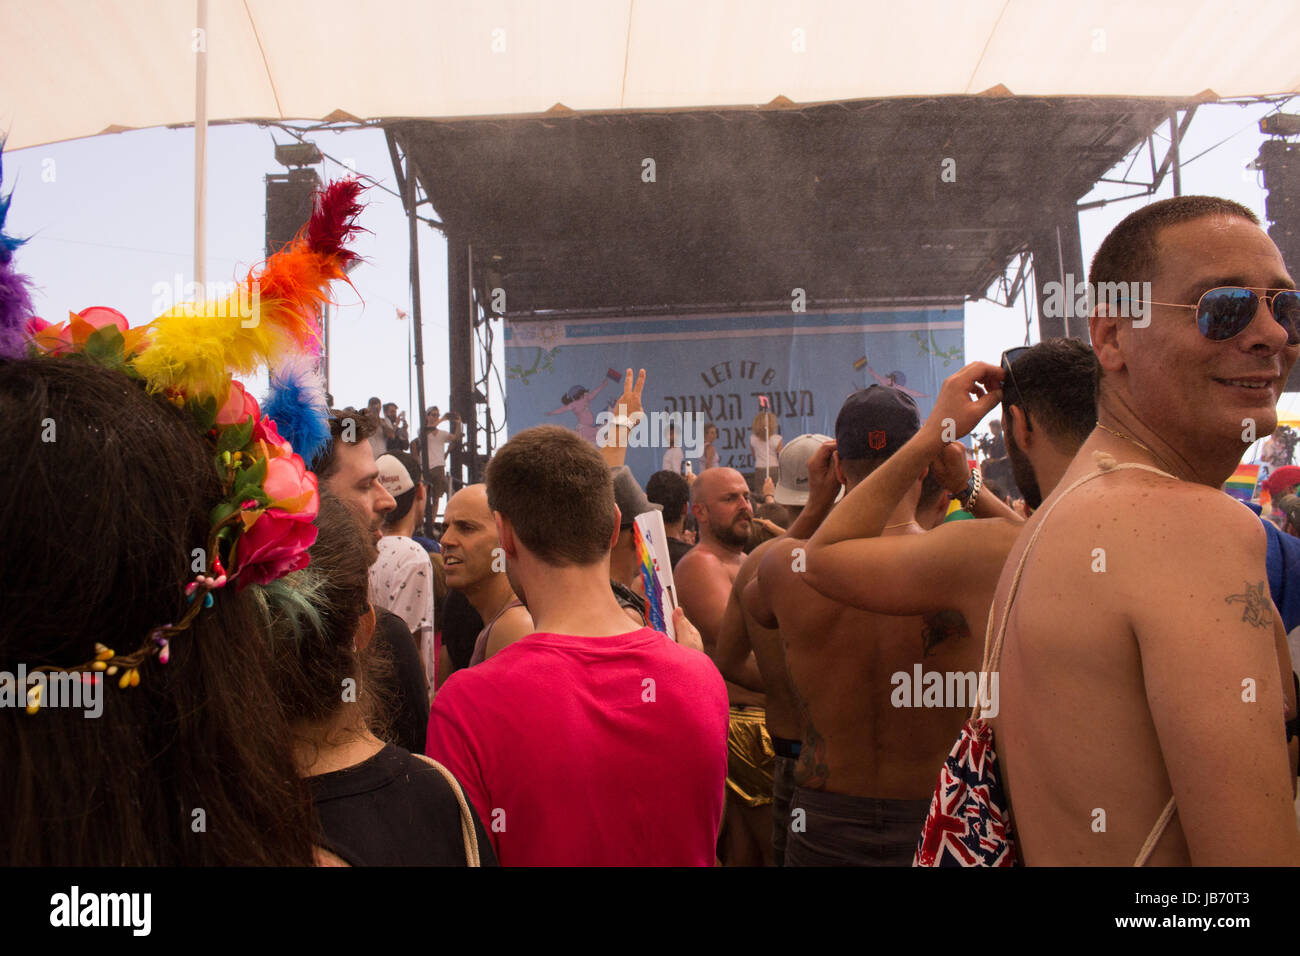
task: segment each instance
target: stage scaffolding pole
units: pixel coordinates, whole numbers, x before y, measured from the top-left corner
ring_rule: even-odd
[[[427,416],[426,412],[422,331],[422,310],[420,286],[416,181],[409,144],[403,142],[403,151],[405,164],[404,203],[408,216],[410,259],[410,277],[414,349],[414,360],[419,411],[419,426],[416,430],[421,473],[427,477],[429,473],[427,446],[423,433]],[[431,538],[435,515],[429,513],[434,509],[426,508],[424,522],[424,535]],[[390,148],[394,145],[390,136]]]

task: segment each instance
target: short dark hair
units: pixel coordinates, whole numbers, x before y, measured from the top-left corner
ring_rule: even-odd
[[[352,422],[353,443],[367,440],[380,426],[366,414],[350,406],[343,409],[330,409],[329,416],[330,438],[312,460],[310,468],[317,476],[320,481],[325,481],[337,471],[338,463],[335,444],[341,440],[344,427],[347,422]]]
[[[1096,388],[1100,375],[1100,366],[1092,347],[1075,339],[1054,338],[1043,341],[1017,356],[1011,366],[1014,381],[1003,386],[1004,406],[1020,405],[1063,451],[1075,452],[1092,431],[1097,420]]]
[[[390,408],[396,410],[398,406],[395,402],[388,402],[390,403],[385,403],[382,407],[385,411]]]
[[[690,497],[690,487],[683,475],[667,470],[663,470],[653,474],[647,483],[645,489],[647,499],[653,503],[661,505],[663,510],[663,519],[667,524],[672,524],[683,519]]]
[[[571,431],[558,426],[538,426],[526,430],[511,438],[488,463],[485,476],[489,507],[509,519],[521,543],[544,562],[558,566],[594,564],[608,553],[615,528],[615,499],[610,469],[594,446]]]
[[[1105,238],[1092,260],[1089,278],[1092,288],[1097,289],[1102,283],[1148,281],[1154,272],[1158,256],[1158,233],[1166,227],[1216,215],[1242,218],[1258,226],[1260,222],[1253,212],[1239,203],[1218,197],[1194,195],[1170,198],[1152,203],[1128,215]]]

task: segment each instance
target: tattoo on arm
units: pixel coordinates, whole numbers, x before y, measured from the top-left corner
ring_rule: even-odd
[[[1247,583],[1245,592],[1231,595],[1225,598],[1225,603],[1231,604],[1238,603],[1243,604],[1243,612],[1242,621],[1259,628],[1271,627],[1273,623],[1272,602],[1263,580],[1254,585]]]
[[[923,646],[923,657],[928,657],[939,644],[950,638],[964,638],[971,634],[964,615],[957,611],[948,609],[925,616],[922,634]]]

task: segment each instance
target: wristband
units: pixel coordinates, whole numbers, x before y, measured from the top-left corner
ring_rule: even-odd
[[[630,416],[623,414],[615,415],[611,420],[611,424],[615,426],[630,429],[646,417],[643,411],[641,412],[635,412]]]

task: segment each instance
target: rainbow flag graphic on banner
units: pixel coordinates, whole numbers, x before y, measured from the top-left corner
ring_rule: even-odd
[[[667,541],[661,511],[653,510],[636,517],[634,524],[634,537],[647,604],[647,614],[651,627],[676,641],[672,620],[672,614],[677,604]]]
[[[1232,496],[1244,502],[1249,502],[1253,500],[1258,479],[1259,465],[1255,464],[1240,464],[1224,485],[1223,490]]]

